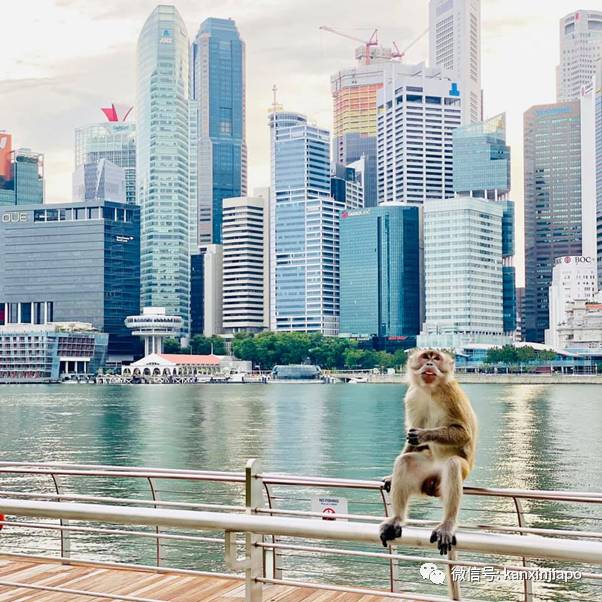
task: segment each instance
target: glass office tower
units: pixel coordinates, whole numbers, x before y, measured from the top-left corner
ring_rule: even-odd
[[[348,336],[414,337],[418,334],[420,327],[419,207],[395,203],[385,203],[377,207],[344,211],[341,218],[340,233],[340,332]]]
[[[189,49],[187,33],[183,20],[174,6],[159,5],[147,20],[138,39],[137,56],[137,198],[141,208],[141,305],[165,307],[168,314],[183,317],[183,335],[188,334],[190,322],[189,187],[189,108],[188,103],[189,63]]]
[[[198,104],[198,224],[198,240],[201,247],[211,244],[220,244],[222,240],[222,202],[224,198],[246,196],[247,180],[247,156],[245,136],[245,46],[232,19],[207,18],[201,25],[191,49],[191,96]]]
[[[345,203],[330,197],[330,174],[329,131],[308,124],[306,117],[297,113],[275,111],[270,114],[272,188],[270,252],[271,270],[270,296],[271,316],[271,330],[307,332],[319,332],[326,335],[337,335],[339,324],[339,218]]]
[[[552,278],[552,271],[557,257],[581,255],[582,250],[580,102],[572,102],[533,106],[524,113],[524,192],[525,250],[525,291],[523,329],[523,336],[527,341],[544,342],[544,331],[549,327],[549,312],[548,293]]]

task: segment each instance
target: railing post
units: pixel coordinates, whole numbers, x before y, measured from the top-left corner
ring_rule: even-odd
[[[524,513],[523,509],[522,504],[518,498],[513,496],[513,500],[516,508],[518,526],[523,528],[524,524]],[[531,580],[525,578],[524,582],[524,602],[533,602],[533,585]],[[525,557],[522,557],[522,562],[523,566],[527,567],[527,561]],[[520,535],[526,535],[523,531]]]
[[[281,561],[282,553],[279,549],[271,548],[264,548],[264,576],[271,579],[282,579],[282,574]],[[267,506],[270,510],[273,509],[271,492],[269,484],[263,482],[266,496]],[[277,539],[275,536],[271,536],[272,543],[277,543]],[[270,514],[271,517],[274,514]]]
[[[263,577],[263,549],[257,544],[262,542],[262,536],[251,533],[246,533],[246,554],[245,583],[245,602],[262,602],[262,583],[256,580]],[[249,514],[255,514],[257,508],[263,506],[263,484],[262,479],[258,476],[259,472],[259,462],[254,459],[250,459],[247,463],[245,471],[245,498],[246,512]]]
[[[161,548],[160,529],[157,525],[155,528],[156,538],[156,566],[160,568],[161,562]],[[153,500],[156,501],[159,499],[157,489],[156,491],[155,485],[151,477],[147,477],[147,479],[152,496]],[[157,505],[154,505],[154,509],[158,507]]]
[[[61,557],[65,559],[69,559],[71,555],[71,543],[70,532],[61,529],[60,533]],[[63,491],[57,475],[51,472],[51,478],[52,478],[57,496],[62,496]],[[60,519],[60,526],[68,526],[69,522],[68,520]],[[62,564],[69,564],[68,560],[63,560]],[[60,502],[62,501],[60,497],[58,497],[56,501]]]
[[[396,558],[392,558],[389,562],[390,592],[398,593],[401,591],[400,582],[399,563]],[[384,516],[388,518],[390,507],[390,500],[383,487],[381,487],[380,492],[384,508]],[[392,554],[396,552],[396,546],[388,546],[388,553]]]
[[[448,591],[450,599],[457,601],[461,600],[460,583],[453,579],[453,573],[452,571],[453,565],[450,564],[446,565],[446,569],[448,585]],[[458,553],[456,549],[452,548],[448,553],[448,560],[453,561],[458,560]]]

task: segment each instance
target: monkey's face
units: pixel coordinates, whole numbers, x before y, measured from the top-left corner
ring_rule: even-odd
[[[412,379],[415,384],[433,386],[447,381],[453,374],[454,362],[452,358],[446,353],[431,349],[417,351],[412,354],[409,359],[408,365],[412,375]]]

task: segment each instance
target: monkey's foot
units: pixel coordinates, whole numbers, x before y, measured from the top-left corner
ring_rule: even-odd
[[[441,555],[448,553],[457,543],[453,527],[446,523],[442,523],[434,529],[431,535],[430,540],[431,544],[436,542],[439,551]]]
[[[386,492],[390,493],[391,489],[392,476],[387,476],[382,479],[383,484],[383,488]]]
[[[398,519],[394,518],[386,521],[380,524],[379,531],[379,535],[382,543],[384,547],[389,546],[387,542],[401,537],[402,531],[401,523]]]

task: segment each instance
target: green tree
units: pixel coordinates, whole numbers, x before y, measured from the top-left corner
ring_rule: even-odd
[[[167,338],[164,340],[163,347],[164,353],[169,354],[181,354],[182,350],[180,344],[178,340],[174,338]]]

